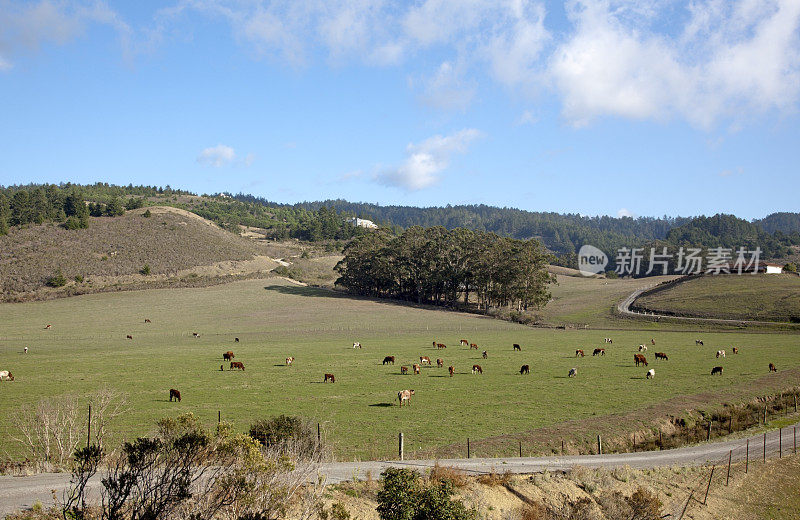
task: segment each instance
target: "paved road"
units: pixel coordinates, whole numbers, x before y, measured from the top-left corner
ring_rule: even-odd
[[[422,472],[436,464],[460,469],[470,474],[483,474],[488,472],[527,474],[549,471],[567,471],[576,466],[592,468],[611,468],[627,466],[637,469],[645,469],[663,466],[684,466],[726,462],[730,452],[734,461],[743,460],[749,454],[750,461],[759,460],[764,456],[764,434],[759,434],[748,438],[699,444],[694,446],[669,450],[644,452],[595,455],[507,458],[444,459],[434,460],[380,461],[326,463],[319,472],[326,475],[330,484],[356,479],[366,479],[368,472],[375,479],[387,467],[406,467]],[[38,499],[45,505],[52,504],[53,489],[60,496],[68,484],[69,475],[48,473],[25,477],[0,476],[0,516],[29,507]],[[766,457],[776,457],[780,448],[785,456],[794,450],[796,428],[800,427],[799,423],[782,429],[782,439],[775,430],[767,434]],[[96,476],[89,484],[90,496],[99,497],[100,477]]]

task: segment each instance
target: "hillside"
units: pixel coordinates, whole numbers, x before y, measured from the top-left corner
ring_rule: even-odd
[[[785,274],[760,274],[758,275],[733,275],[705,276],[685,281],[663,290],[644,295],[636,300],[634,307],[641,310],[664,314],[710,318],[792,322],[800,322],[800,276]]]
[[[188,269],[228,262],[248,261],[265,254],[264,246],[221,229],[213,223],[187,211],[165,207],[150,207],[151,217],[144,217],[144,209],[130,211],[119,217],[92,217],[88,229],[68,230],[54,224],[34,225],[11,229],[8,235],[0,237],[0,288],[5,296],[41,290],[48,278],[60,271],[70,283],[88,289],[93,285],[114,283],[116,278],[130,276],[154,279],[176,276]],[[223,270],[195,273],[209,275],[226,274]],[[145,277],[139,271],[147,264],[151,273]],[[278,264],[265,263],[262,267],[268,270]],[[83,283],[74,282],[76,276],[83,277]]]

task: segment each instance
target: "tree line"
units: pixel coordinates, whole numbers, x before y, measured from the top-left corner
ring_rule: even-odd
[[[395,236],[386,231],[377,231],[354,239],[344,248],[344,257],[334,268],[340,275],[336,284],[355,294],[453,306],[463,301],[464,305],[476,300],[478,309],[510,307],[519,311],[542,307],[550,300],[548,285],[553,280],[546,267],[551,257],[546,252],[541,243],[535,240],[517,240],[491,233],[478,232],[462,228],[448,230],[441,226],[426,228],[414,226]]]

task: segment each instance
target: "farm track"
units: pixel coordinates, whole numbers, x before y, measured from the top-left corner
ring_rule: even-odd
[[[468,474],[476,475],[494,473],[532,474],[547,471],[568,471],[575,467],[598,468],[608,468],[629,467],[635,469],[649,469],[657,467],[690,466],[726,463],[729,455],[734,462],[743,461],[747,455],[752,464],[765,458],[778,456],[781,449],[784,454],[789,455],[795,447],[795,431],[799,423],[782,428],[780,438],[778,432],[772,431],[734,440],[720,441],[667,450],[614,454],[507,458],[442,459],[394,461],[335,462],[324,463],[318,473],[325,475],[329,484],[366,479],[368,475],[374,478],[388,467],[403,467],[423,472],[437,465],[458,469]],[[37,500],[46,505],[51,503],[54,495],[60,497],[69,482],[70,475],[66,473],[48,473],[24,477],[0,476],[0,515],[4,516],[15,511],[31,507]],[[101,487],[101,476],[97,475],[90,482],[88,486],[90,497],[97,501]]]

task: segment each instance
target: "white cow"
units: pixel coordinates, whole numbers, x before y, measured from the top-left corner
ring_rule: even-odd
[[[723,357],[723,358],[726,357],[726,353],[725,350],[718,350],[716,356],[716,358]]]
[[[568,377],[576,377],[578,372],[578,369],[576,368],[571,368],[569,372]]]
[[[640,344],[638,347],[639,352],[646,351],[647,351],[647,346]]]
[[[402,407],[405,401],[407,405],[410,404],[410,395],[414,395],[415,391],[413,390],[403,390],[399,392],[398,393],[398,399],[400,403],[400,407]]]
[[[28,348],[26,345],[24,348],[24,353],[27,354],[28,352]]]
[[[4,370],[0,372],[0,381],[5,380],[14,381],[14,377],[12,373],[10,371]]]
[[[646,377],[647,379],[651,379],[654,378],[655,374],[654,368],[647,371]]]
[[[291,366],[295,358],[292,356],[288,357],[287,357],[285,361],[287,366]]]
[[[360,342],[354,342],[353,344],[353,348],[362,348]]]

